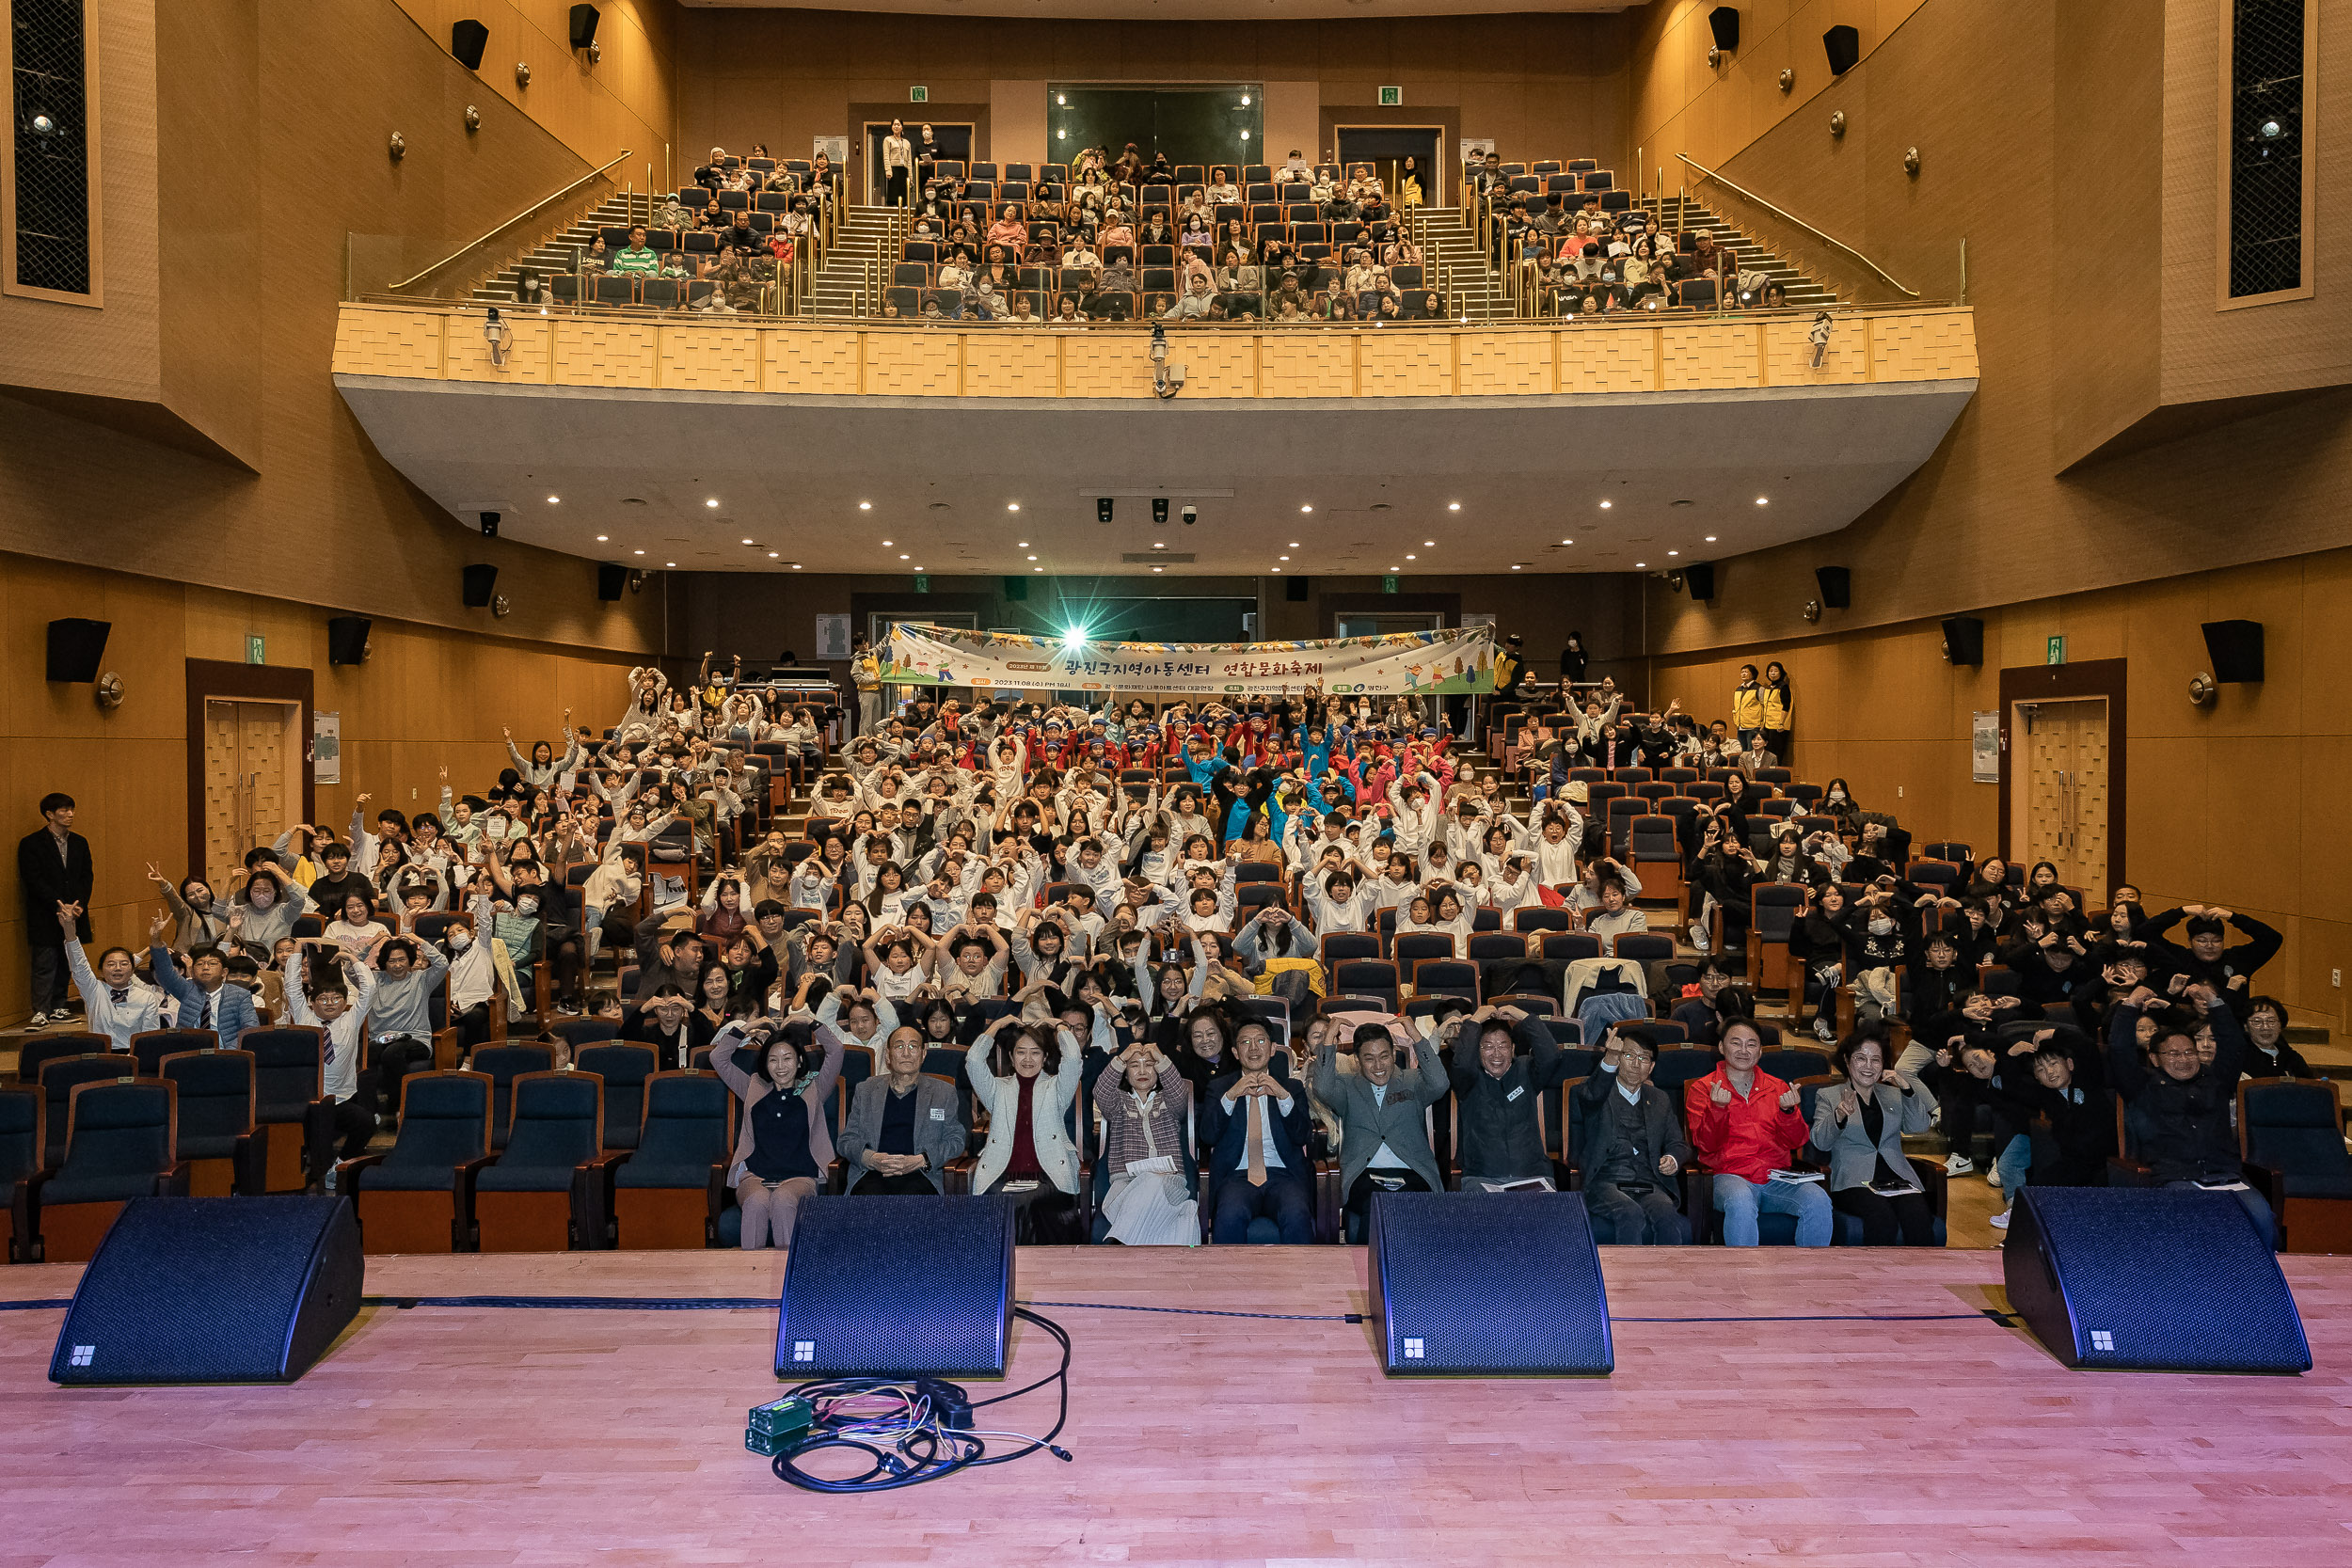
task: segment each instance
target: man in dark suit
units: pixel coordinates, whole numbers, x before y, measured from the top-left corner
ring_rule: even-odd
[[[18,865],[30,958],[30,1026],[37,1028],[71,1018],[75,1008],[64,954],[64,933],[57,917],[60,904],[77,908],[77,939],[86,943],[93,939],[87,911],[93,885],[92,859],[87,840],[72,831],[76,803],[70,796],[54,791],[39,802],[45,827],[25,836],[18,846]]]
[[[1272,1039],[1263,1022],[1252,1019],[1238,1029],[1232,1053],[1240,1070],[1212,1080],[1204,1107],[1202,1136],[1211,1150],[1209,1194],[1215,1242],[1246,1242],[1250,1220],[1262,1215],[1275,1221],[1282,1243],[1308,1243],[1313,1239],[1311,1191],[1313,1172],[1305,1148],[1311,1119],[1306,1090],[1272,1061]]]

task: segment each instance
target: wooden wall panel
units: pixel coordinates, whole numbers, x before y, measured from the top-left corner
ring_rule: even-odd
[[[874,395],[953,397],[960,392],[961,335],[937,331],[870,331],[864,336],[864,390]]]
[[[557,318],[555,322],[550,374],[558,384],[652,389],[657,382],[658,358],[657,327],[649,322]],[[517,332],[516,348],[524,347],[523,335]],[[510,355],[510,369],[516,356]]]
[[[767,370],[767,389],[771,392],[825,395],[847,395],[858,392],[862,352],[857,332],[850,330],[771,330],[761,333]]]
[[[1579,326],[1560,331],[1558,383],[1561,392],[1609,392],[1651,391],[1660,389],[1659,334],[1645,329],[1618,329]]]
[[[1187,376],[1184,396],[1195,399],[1256,397],[1258,358],[1253,338],[1234,332],[1170,333],[1171,361],[1185,364]],[[1076,337],[1067,340],[1069,350],[1075,350],[1084,338]]]
[[[1344,398],[1354,395],[1353,335],[1326,333],[1301,329],[1292,332],[1271,331],[1259,339],[1260,395],[1268,398]]]
[[[396,0],[437,47],[448,50],[452,24],[462,17],[482,21],[491,31],[475,88],[512,103],[594,166],[627,150],[635,152],[639,188],[644,189],[643,163],[650,158],[659,175],[675,120],[673,88],[675,7],[671,0],[599,0],[598,62],[569,48],[568,0]],[[514,67],[521,60],[532,64],[529,86],[517,86]]]
[[[1057,339],[1051,333],[993,329],[986,332],[984,344],[967,346],[962,391],[966,396],[1051,398],[1057,394],[1059,374]]]
[[[663,388],[743,392],[761,391],[763,355],[758,328],[747,326],[719,326],[699,325],[691,331],[662,330],[660,336],[660,360],[657,384]]]
[[[1372,330],[1357,334],[1360,391],[1363,396],[1442,397],[1454,391],[1454,367],[1451,341],[1444,335]]]

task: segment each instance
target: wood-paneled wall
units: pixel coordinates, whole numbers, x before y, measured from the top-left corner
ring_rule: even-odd
[[[479,75],[484,89],[516,106],[594,166],[628,150],[637,154],[628,171],[644,189],[643,168],[651,160],[658,183],[666,176],[662,158],[675,131],[675,29],[679,8],[674,0],[600,0],[596,40],[601,57],[596,64],[569,46],[568,16],[571,0],[396,0],[441,50],[449,49],[452,24],[462,17],[481,21],[490,31]],[[530,85],[517,87],[514,67],[520,61],[532,66]]]
[[[245,661],[247,636],[262,635],[269,665],[312,670],[315,709],[341,714],[342,784],[316,789],[315,816],[342,832],[358,792],[407,812],[434,808],[443,765],[461,792],[488,784],[508,763],[501,730],[510,726],[527,752],[532,740],[555,737],[564,706],[601,729],[625,706],[628,655],[596,653],[377,619],[371,631],[371,657],[360,666],[332,667],[326,659],[326,610],[287,599],[230,593],[19,556],[0,554],[0,662],[14,677],[0,685],[0,800],[7,801],[8,845],[40,826],[36,802],[53,789],[76,798],[76,829],[91,841],[96,873],[91,910],[97,942],[140,945],[158,900],[144,873],[151,863],[173,879],[188,875],[186,660]],[[101,670],[122,675],[126,700],[110,713],[96,706],[91,687],[44,682],[46,622],[72,614],[113,623]],[[0,1024],[24,1017],[27,980],[23,903],[12,852],[0,861]]]
[[[1706,718],[1725,716],[1739,664],[1778,658],[1788,669],[1796,702],[1795,767],[1811,782],[1843,775],[1865,808],[1891,810],[1922,839],[1956,837],[1988,853],[1997,841],[1998,786],[1971,781],[1971,716],[1998,709],[1998,671],[2044,663],[2048,638],[2064,636],[2067,660],[2126,659],[2129,802],[2122,867],[2153,910],[2185,902],[2220,903],[2275,925],[2287,940],[2261,983],[2305,1017],[2340,1026],[2352,1022],[2337,975],[2352,964],[2352,834],[2340,801],[2352,761],[2352,548],[1985,610],[1984,667],[1975,671],[1944,662],[1939,621],[1915,621],[1653,658],[1653,695]],[[2265,625],[2265,681],[2224,687],[2211,707],[2189,705],[2189,677],[2211,669],[2200,624],[2219,619],[2252,619]]]

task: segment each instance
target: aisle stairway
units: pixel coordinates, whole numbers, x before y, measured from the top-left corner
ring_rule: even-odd
[[[890,264],[901,254],[906,216],[902,209],[854,205],[842,208],[834,245],[813,282],[809,312],[818,317],[850,317],[855,313],[859,285],[876,277],[887,285]]]
[[[1459,208],[1422,208],[1415,220],[1423,252],[1424,275],[1442,292],[1447,269],[1451,270],[1451,292],[1447,305],[1454,317],[1478,324],[1508,315],[1508,304],[1501,293],[1499,277],[1482,250],[1465,211]]]
[[[620,227],[645,219],[645,198],[616,192],[611,198],[557,230],[533,248],[513,258],[469,290],[465,298],[486,304],[512,301],[522,270],[528,266],[546,277],[574,270],[579,253],[593,243],[599,227]]]

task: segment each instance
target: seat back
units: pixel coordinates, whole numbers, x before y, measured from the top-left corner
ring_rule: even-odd
[[[163,1060],[168,1055],[215,1049],[220,1044],[217,1033],[210,1030],[180,1029],[160,1029],[133,1035],[130,1054],[137,1065],[138,1073],[143,1076],[158,1076]]]
[[[658,1069],[658,1055],[650,1046],[609,1040],[576,1051],[574,1061],[580,1071],[596,1075],[603,1083],[603,1148],[610,1149],[635,1148],[644,1114],[645,1085]]]
[[[61,1163],[66,1148],[72,1095],[79,1087],[89,1084],[135,1077],[129,1056],[110,1052],[52,1059],[41,1066],[40,1087],[46,1102],[46,1142],[42,1164],[55,1168]]]
[[[1765,942],[1786,943],[1797,920],[1802,915],[1806,900],[1806,890],[1800,884],[1781,882],[1756,883],[1751,895],[1753,908],[1752,926],[1757,938]]]
[[[1789,1083],[1828,1074],[1832,1071],[1830,1055],[1825,1052],[1805,1048],[1790,1047],[1765,1052],[1759,1058],[1759,1070]]]
[[[491,1148],[504,1148],[511,1117],[511,1085],[515,1079],[526,1073],[551,1070],[554,1066],[554,1053],[550,1046],[528,1042],[482,1047],[473,1053],[470,1069],[488,1078],[493,1085],[494,1099],[491,1114]]]
[[[2339,1185],[2352,1178],[2352,1158],[2344,1142],[2340,1086],[2333,1080],[2303,1081],[2273,1079],[2242,1082],[2238,1087],[2241,1154],[2252,1163],[2278,1170],[2286,1179],[2289,1195],[2317,1178]]]
[[[1449,958],[1422,958],[1414,964],[1413,986],[1417,996],[1447,995],[1463,997],[1474,1002],[1478,999],[1478,968],[1473,962]]]
[[[1409,973],[1420,962],[1434,958],[1453,958],[1455,953],[1454,938],[1450,934],[1427,932],[1401,932],[1393,938],[1393,957],[1400,971]]]
[[[1507,932],[1475,932],[1469,938],[1468,958],[1475,962],[1521,958],[1525,953],[1524,936]]]
[[[1721,1059],[1713,1048],[1669,1046],[1658,1051],[1650,1080],[1669,1095],[1677,1108],[1681,1107],[1685,1085],[1714,1071]]]
[[[1378,958],[1382,953],[1379,938],[1372,932],[1333,932],[1321,937],[1321,958],[1327,966],[1350,958]]]
[[[176,1085],[161,1078],[131,1078],[77,1084],[69,1097],[67,1143],[56,1181],[61,1187],[94,1180],[150,1179],[169,1173],[176,1161]]]
[[[1599,958],[1600,942],[1597,935],[1581,931],[1547,932],[1542,940],[1541,950],[1545,959],[1565,961]]]
[[[595,1073],[549,1070],[517,1074],[510,1087],[511,1125],[500,1165],[505,1168],[570,1169],[594,1157],[602,1148],[603,1085]]]
[[[205,1141],[246,1136],[256,1128],[256,1074],[253,1055],[247,1052],[209,1050],[178,1053],[162,1059],[159,1074],[175,1085],[178,1096],[180,1145],[183,1158],[203,1157],[192,1152]]]
[[[642,1123],[637,1135],[636,1152],[622,1169],[641,1179],[656,1171],[675,1179],[675,1185],[705,1187],[710,1166],[727,1160],[733,1144],[735,1097],[715,1076],[701,1072],[675,1070],[655,1073],[644,1082]]]
[[[490,1119],[495,1089],[489,1075],[473,1069],[413,1073],[405,1080],[402,1113],[393,1148],[384,1157],[384,1165],[396,1168],[451,1169],[483,1157],[490,1151]]]
[[[1647,964],[1670,959],[1675,954],[1674,939],[1666,934],[1654,932],[1627,932],[1617,937],[1613,945],[1613,956],[1633,962]]]
[[[42,1069],[48,1062],[72,1056],[106,1053],[113,1048],[110,1037],[101,1034],[78,1032],[46,1034],[24,1038],[20,1048],[18,1080],[27,1085],[39,1085],[42,1080]]]
[[[1337,991],[1384,996],[1390,1011],[1394,1011],[1397,1004],[1398,972],[1396,965],[1386,960],[1371,959],[1353,959],[1340,962],[1334,968],[1332,984]]]
[[[0,1089],[0,1186],[12,1189],[14,1184],[36,1172],[44,1164],[47,1112],[44,1096],[39,1086],[12,1086]]]
[[[1525,906],[1512,911],[1511,928],[1518,932],[1540,931],[1550,933],[1565,933],[1573,931],[1575,924],[1574,917],[1567,910],[1549,906]]]
[[[322,1097],[324,1077],[324,1037],[321,1030],[311,1027],[248,1030],[239,1037],[239,1049],[251,1056],[255,1062],[257,1117],[262,1122],[300,1121],[306,1107]]]
[[[617,1038],[620,1023],[616,1020],[590,1018],[558,1019],[548,1030],[574,1049],[576,1053],[580,1048]]]

